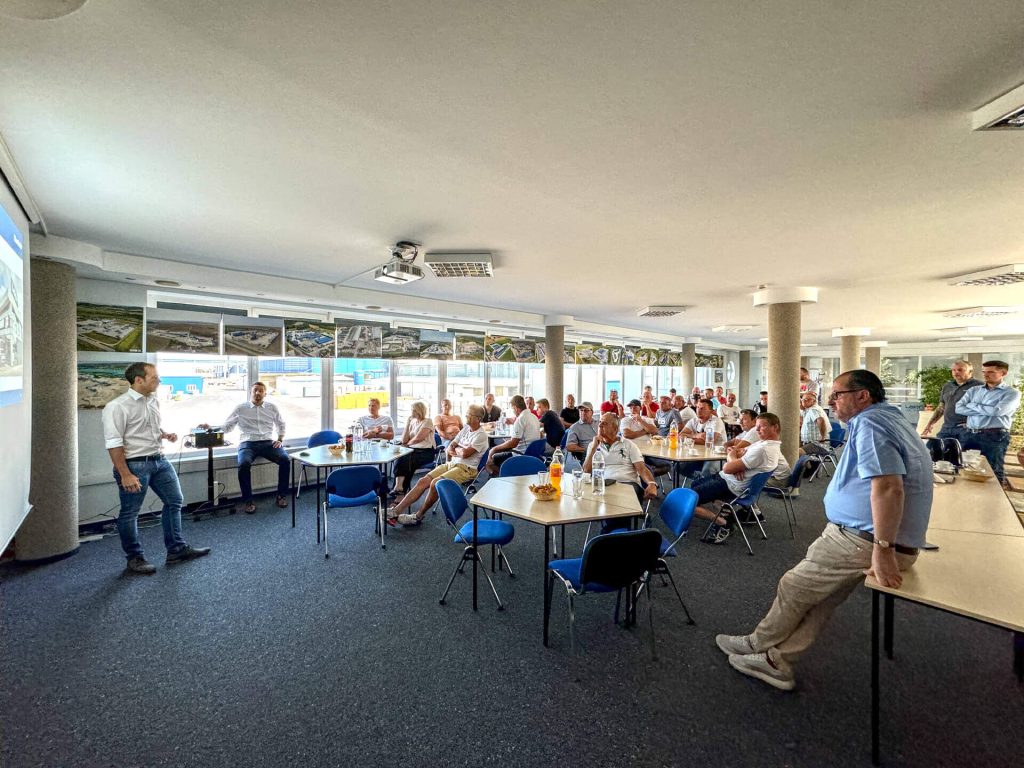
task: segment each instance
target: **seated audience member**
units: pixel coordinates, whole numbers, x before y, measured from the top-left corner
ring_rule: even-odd
[[[816,398],[820,398],[820,393],[821,387],[819,382],[811,378],[807,369],[801,366],[799,378],[801,394],[808,392],[815,394]]]
[[[539,414],[539,421],[543,430],[543,434],[551,450],[560,446],[562,438],[566,431],[559,417],[551,410],[549,401],[545,398],[541,398],[537,400],[537,406]]]
[[[495,397],[491,392],[485,395],[484,407],[484,415],[482,421],[484,423],[496,423],[501,421],[502,417],[502,409],[495,404]]]
[[[612,413],[621,419],[624,414],[624,409],[622,404],[619,400],[617,390],[612,389],[609,393],[609,399],[601,404],[601,413]]]
[[[726,448],[733,447],[744,448],[760,439],[757,433],[756,426],[757,413],[750,409],[741,409],[739,421],[740,431],[738,435],[726,442]]]
[[[291,459],[282,446],[285,435],[285,422],[278,408],[265,400],[266,388],[262,382],[255,382],[251,388],[249,401],[236,406],[221,427],[222,432],[228,433],[237,425],[240,432],[237,456],[239,485],[245,514],[255,514],[256,507],[253,497],[251,478],[251,466],[256,458],[263,458],[278,465],[277,506],[282,508],[287,506],[289,493],[289,474],[291,467]],[[211,426],[205,423],[197,426],[207,429]]]
[[[695,412],[698,403],[701,398],[701,393],[693,394],[691,393],[687,402],[687,405]]]
[[[670,388],[669,393],[669,395],[670,401],[674,399],[677,394],[677,390],[674,388]]]
[[[601,415],[598,434],[589,445],[582,470],[587,473],[591,472],[595,453],[600,452],[605,460],[605,479],[632,484],[639,500],[642,504],[645,499],[657,497],[658,491],[657,484],[649,469],[644,463],[643,457],[638,447],[631,440],[619,438],[620,421],[613,413]],[[602,528],[602,532],[629,526],[630,522],[625,519],[608,521]]]
[[[515,415],[508,440],[493,447],[488,459],[487,470],[492,475],[496,475],[502,463],[513,455],[522,455],[533,441],[541,439],[540,424],[538,418],[527,409],[525,399],[519,395],[514,395],[511,400],[511,405]]]
[[[566,450],[580,458],[584,457],[588,447],[597,435],[597,429],[593,419],[593,409],[590,401],[585,401],[579,406],[580,419],[567,430]]]
[[[580,419],[580,412],[575,403],[575,399],[572,394],[568,394],[565,399],[567,404],[561,411],[559,415],[564,427],[567,429],[573,424],[577,423]]]
[[[413,449],[413,453],[400,457],[395,463],[396,483],[392,495],[396,497],[405,494],[409,489],[413,475],[418,468],[434,461],[436,455],[432,424],[427,418],[426,404],[421,401],[413,403],[401,440],[402,445]]]
[[[711,405],[711,401],[703,397],[698,404],[696,415],[685,424],[682,432],[683,436],[693,438],[695,446],[705,444],[707,431],[709,427],[713,429],[714,433],[721,436],[721,442],[725,443],[725,430],[724,423],[714,412]]]
[[[535,399],[531,396],[527,396],[525,399],[527,408],[533,415],[539,419],[539,413],[537,409]]]
[[[658,409],[658,404],[653,395],[651,387],[649,386],[645,386],[643,394],[641,398],[642,412],[644,416],[651,418],[655,415]]]
[[[390,440],[394,438],[394,427],[390,416],[380,414],[381,403],[378,398],[372,398],[367,401],[369,415],[360,416],[357,420],[362,426],[364,431],[363,436],[368,439],[379,439]]]
[[[691,402],[695,396],[699,400],[702,395],[701,389],[697,386],[693,386],[690,395]]]
[[[673,408],[679,413],[680,419],[684,424],[696,416],[696,403],[693,407],[689,406],[681,395],[677,395],[673,400]]]
[[[714,398],[720,406],[726,404],[727,399],[722,386],[716,386],[714,393]]]
[[[666,437],[668,436],[673,423],[675,423],[678,431],[682,430],[684,424],[678,411],[672,407],[672,402],[668,396],[661,396],[659,403],[659,410],[654,419],[659,435]]]
[[[691,487],[698,495],[698,505],[695,511],[696,516],[715,522],[708,534],[708,539],[711,543],[722,544],[728,536],[730,523],[708,507],[714,501],[730,501],[746,492],[753,477],[764,472],[774,472],[777,468],[781,454],[780,421],[774,414],[766,413],[758,416],[756,426],[760,439],[743,450],[733,447],[728,450],[726,463],[718,474],[696,479]]]
[[[728,437],[733,438],[740,432],[739,419],[740,409],[736,404],[736,395],[730,392],[726,398],[724,404],[720,404],[717,412],[718,416],[722,419],[725,425]]]
[[[768,391],[761,391],[759,394],[759,400],[752,406],[752,410],[758,415],[768,412]]]
[[[437,480],[443,477],[452,480],[461,485],[471,482],[476,476],[480,457],[487,449],[489,440],[487,434],[481,427],[481,420],[484,414],[484,408],[479,405],[472,405],[467,409],[466,425],[449,444],[446,449],[447,463],[440,465],[419,480],[415,486],[409,491],[387,515],[387,523],[392,526],[398,523],[407,526],[414,526],[421,523],[426,512],[436,502],[438,497],[435,487]],[[425,492],[427,495],[418,513],[413,514],[407,511]]]
[[[642,401],[634,399],[629,402],[630,415],[623,418],[620,422],[623,437],[631,440],[657,434],[658,430],[653,419],[644,415]]]
[[[703,392],[703,399],[706,399],[709,403],[713,411],[717,411],[718,401],[715,396],[713,388],[706,388]]]
[[[434,427],[438,435],[442,440],[444,445],[447,445],[463,427],[462,417],[451,413],[452,407],[451,401],[447,398],[441,401],[441,413],[434,417]]]
[[[802,394],[800,400],[802,415],[800,432],[801,452],[811,455],[819,455],[828,453],[826,446],[829,435],[830,425],[823,408],[817,404],[817,397],[814,392],[808,391]]]

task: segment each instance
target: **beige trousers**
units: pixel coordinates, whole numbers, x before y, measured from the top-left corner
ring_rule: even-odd
[[[833,612],[865,578],[864,571],[870,568],[873,544],[829,522],[820,537],[810,546],[804,559],[781,578],[772,607],[750,636],[750,642],[755,652],[764,652],[773,648],[788,662],[793,662],[813,643]],[[900,570],[905,570],[913,565],[918,556],[896,553]]]

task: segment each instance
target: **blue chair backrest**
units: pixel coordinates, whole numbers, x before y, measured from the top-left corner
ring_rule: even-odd
[[[438,432],[435,429],[434,434],[434,442],[435,450],[439,450],[443,445],[443,440]]]
[[[532,475],[545,470],[545,465],[542,460],[533,456],[525,455],[520,456],[514,456],[503,462],[499,470],[499,477],[511,477]]]
[[[772,476],[773,472],[763,472],[754,476],[751,480],[747,490],[737,502],[742,506],[749,506],[755,503],[760,495],[766,484]]]
[[[637,581],[645,573],[657,567],[662,537],[660,532],[654,529],[597,535],[587,543],[582,558],[580,581],[583,585],[595,583],[614,589],[624,588]]]
[[[328,493],[347,498],[356,498],[372,491],[378,491],[383,476],[375,466],[354,466],[340,468],[331,472],[326,481],[326,486]]]
[[[438,494],[442,509],[449,523],[454,527],[465,512],[468,506],[466,499],[459,485],[450,479],[442,478],[436,483],[435,488]]]
[[[341,436],[339,432],[332,430],[324,430],[315,432],[308,437],[307,444],[307,448],[316,447],[331,444],[338,444],[341,440]]]
[[[698,499],[698,494],[690,488],[678,488],[671,491],[662,502],[659,514],[666,526],[678,537],[690,527]]]
[[[546,449],[546,440],[542,438],[531,442],[527,447],[524,455],[539,458],[543,457]]]
[[[490,451],[490,447],[483,452],[481,454],[477,469],[478,473],[483,470],[487,462]]]
[[[564,451],[567,443],[568,435],[568,429],[563,434],[560,443],[560,448]]]
[[[830,441],[841,442],[845,439],[846,431],[839,422],[835,421],[830,422],[831,427],[829,435]]]

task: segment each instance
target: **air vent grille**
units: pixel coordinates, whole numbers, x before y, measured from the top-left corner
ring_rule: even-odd
[[[752,330],[754,326],[752,325],[722,325],[711,328],[712,332],[721,333],[741,333]]]
[[[491,252],[473,252],[471,253],[427,253],[424,257],[424,265],[431,270],[437,278],[493,277],[493,261]]]
[[[985,317],[998,316],[1017,313],[1022,309],[1018,306],[979,306],[950,310],[946,311],[942,313],[943,317],[952,318],[962,318]]]
[[[653,305],[639,309],[637,312],[637,317],[667,317],[676,315],[685,312],[688,307],[679,305]]]
[[[1016,284],[1024,281],[1024,264],[1012,264],[1004,266],[963,275],[952,280],[949,285],[960,286],[994,286]]]

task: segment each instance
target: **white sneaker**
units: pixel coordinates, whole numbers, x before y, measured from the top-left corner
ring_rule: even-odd
[[[722,634],[718,634],[715,639],[717,645],[726,655],[745,655],[755,653],[748,636],[733,636]]]
[[[773,648],[766,652],[741,655],[735,654],[729,656],[729,662],[732,667],[741,673],[760,680],[780,690],[787,691],[793,690],[795,686],[795,679],[791,669],[785,662],[780,659]]]
[[[398,523],[404,526],[417,526],[423,521],[414,514],[404,513],[398,516]]]

